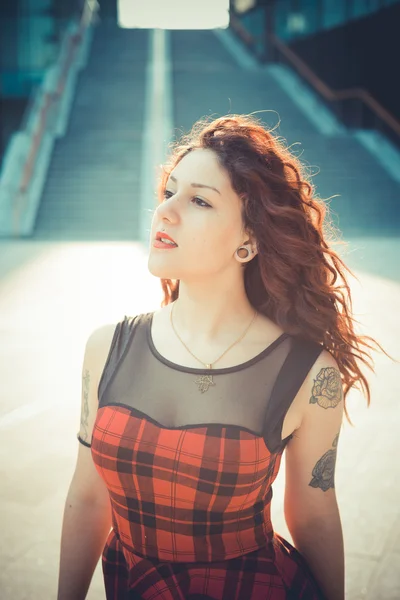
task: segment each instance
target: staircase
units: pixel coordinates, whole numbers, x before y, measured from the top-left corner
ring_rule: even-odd
[[[36,223],[35,239],[74,240],[139,240],[142,144],[148,41],[149,31],[121,29],[110,20],[97,28],[88,65],[80,76],[67,135],[56,144]],[[309,171],[314,174],[312,179],[318,196],[327,200],[333,220],[344,236],[398,236],[400,216],[398,208],[400,187],[351,134],[344,133],[329,137],[321,134],[282,88],[268,69],[245,70],[239,66],[217,36],[211,31],[172,31],[171,36],[171,52],[173,76],[174,131],[188,131],[196,120],[203,116],[264,111],[257,114],[266,126],[274,127],[280,118],[281,123],[276,133],[284,137]]]
[[[398,235],[400,220],[400,187],[351,134],[341,134],[334,137],[328,137],[318,132],[265,67],[255,71],[245,71],[239,66],[214,34],[208,31],[175,31],[172,35],[172,48],[175,108],[175,127],[186,132],[199,117],[211,115],[219,116],[231,113],[249,113],[257,111],[272,111],[257,114],[266,126],[273,127],[281,118],[281,125],[275,132],[284,137],[290,145],[295,144],[292,149],[313,174],[321,171],[312,178],[317,194],[324,199],[339,195],[328,202],[333,220],[345,236],[364,235]]]
[[[67,135],[56,143],[36,222],[34,240],[133,240],[138,238],[142,136],[144,109],[145,72],[147,64],[148,34],[146,30],[119,29],[115,21],[106,20],[97,27],[86,69],[82,72],[78,83]]]

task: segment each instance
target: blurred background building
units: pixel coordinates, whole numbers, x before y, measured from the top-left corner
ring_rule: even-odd
[[[321,170],[316,191],[325,199],[335,196],[331,205],[345,234],[378,230],[393,233],[399,226],[398,200],[400,133],[400,88],[395,83],[395,57],[399,55],[400,2],[396,0],[237,0],[169,2],[129,0],[87,0],[6,0],[1,3],[0,48],[0,236],[9,237],[70,235],[77,238],[145,239],[143,212],[150,209],[153,199],[143,187],[143,167],[152,152],[146,144],[150,129],[148,111],[151,73],[156,28],[169,31],[162,44],[171,76],[162,102],[170,107],[173,134],[188,129],[201,115],[274,110],[281,120],[280,131],[290,143],[302,143],[305,161]],[[259,69],[258,83],[249,80],[249,69],[238,63],[241,48],[254,62],[252,69]]]
[[[24,113],[33,90],[42,82],[45,72],[57,59],[63,34],[70,20],[75,18],[82,10],[83,4],[82,0],[72,0],[68,2],[61,0],[5,0],[0,3],[0,97],[1,119],[0,151],[2,159],[7,145],[13,132],[19,129]]]
[[[360,91],[368,92],[399,121],[400,117],[400,88],[393,77],[395,57],[400,55],[400,42],[398,34],[400,19],[400,8],[398,0],[233,0],[232,5],[244,29],[252,35],[248,43],[260,60],[282,61],[296,69],[296,58],[301,59],[315,74],[316,78],[308,77],[304,69],[303,74],[310,84],[321,93],[322,97],[349,127],[380,127],[391,137],[393,132],[391,126],[385,127],[385,121],[379,119],[379,109],[360,100]],[[344,98],[334,97],[332,102],[316,77],[333,90],[358,89]],[[398,140],[398,132],[393,139]],[[285,52],[288,47],[292,52]]]

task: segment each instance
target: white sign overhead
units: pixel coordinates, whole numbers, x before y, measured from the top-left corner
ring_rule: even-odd
[[[123,0],[118,0],[118,21],[121,28],[150,28],[173,29],[211,29],[221,27],[227,27],[229,23],[229,0]]]

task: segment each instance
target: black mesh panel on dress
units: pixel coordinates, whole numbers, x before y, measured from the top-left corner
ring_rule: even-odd
[[[318,344],[284,334],[261,353],[245,363],[228,368],[211,370],[215,386],[210,386],[205,393],[201,393],[195,381],[199,376],[211,373],[206,369],[191,368],[175,365],[160,355],[155,348],[151,336],[152,313],[146,313],[133,318],[126,317],[116,328],[108,357],[99,386],[99,407],[111,404],[121,404],[137,410],[166,428],[178,428],[215,423],[221,425],[234,425],[245,428],[258,435],[262,435],[269,450],[273,452],[282,447],[281,432],[284,418],[291,403],[316,358],[323,348]]]

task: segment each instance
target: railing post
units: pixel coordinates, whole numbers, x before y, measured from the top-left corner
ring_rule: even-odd
[[[264,49],[262,58],[263,62],[273,62],[274,58],[274,50],[272,40],[272,35],[274,34],[274,30],[275,0],[262,0],[261,5],[264,6],[264,33],[263,37],[264,45]]]
[[[324,27],[323,28],[324,20],[324,12],[325,6],[323,2],[323,0],[317,0],[317,4],[316,11],[317,9],[316,25],[316,29],[317,31],[321,31]]]

